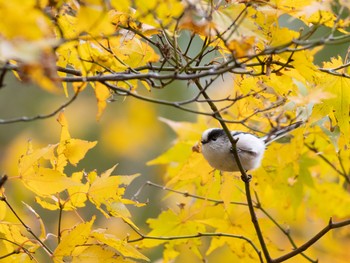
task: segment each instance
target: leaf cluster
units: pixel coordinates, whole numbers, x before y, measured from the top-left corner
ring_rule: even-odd
[[[148,181],[135,195],[135,199],[148,186],[165,194],[160,215],[147,220],[150,229],[142,231],[137,227],[126,205],[141,206],[137,201],[125,198],[125,188],[136,176],[112,176],[115,166],[103,173],[79,171],[68,174],[67,166],[76,166],[97,143],[73,138],[69,134],[68,125],[63,113],[57,117],[62,129],[59,143],[36,149],[29,142],[26,153],[19,158],[17,179],[35,195],[35,200],[42,208],[59,212],[57,244],[53,250],[47,244],[46,225],[34,208],[28,207],[38,218],[42,235],[37,235],[27,226],[7,199],[3,190],[0,211],[10,210],[22,226],[0,220],[3,259],[28,261],[34,258],[33,253],[41,247],[56,262],[67,260],[75,262],[94,260],[116,262],[124,260],[148,260],[137,248],[163,247],[163,262],[179,261],[266,262],[281,262],[287,260],[315,262],[319,258],[341,262],[349,258],[348,246],[350,164],[349,117],[350,99],[349,50],[337,50],[338,45],[349,43],[349,3],[345,1],[243,1],[113,0],[55,1],[1,1],[0,44],[0,87],[5,87],[5,77],[10,71],[24,83],[36,83],[43,91],[67,98],[67,102],[48,113],[0,120],[0,125],[50,118],[76,102],[77,98],[92,90],[97,104],[96,119],[101,120],[108,104],[131,98],[151,104],[162,105],[196,115],[195,122],[176,122],[162,118],[176,133],[176,140],[166,152],[148,162],[149,165],[163,165],[165,170],[162,175],[163,185]],[[271,145],[267,150],[261,167],[248,173],[242,169],[239,174],[227,174],[212,170],[200,154],[200,134],[209,127],[222,127],[227,134],[232,130],[254,133],[258,136],[267,135],[297,121],[303,121],[304,125],[282,141]],[[84,208],[89,203],[105,216],[120,218],[137,237],[121,239],[99,228],[94,228],[96,217],[85,219],[67,231],[60,230],[62,214]],[[155,92],[165,93],[180,86],[187,86],[181,100],[172,95],[159,98]],[[143,120],[145,109],[136,109],[134,117],[145,128],[154,124]],[[323,64],[314,62],[325,47],[330,47],[336,55],[323,58]],[[30,239],[19,231],[23,226],[34,239]],[[325,234],[336,227],[333,236]],[[230,138],[234,150],[236,141]],[[130,132],[130,140],[137,136]]]

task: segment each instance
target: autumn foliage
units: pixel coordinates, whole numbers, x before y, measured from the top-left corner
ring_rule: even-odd
[[[350,138],[349,115],[350,103],[349,42],[350,4],[346,1],[271,1],[149,0],[73,1],[0,0],[0,93],[7,89],[12,75],[25,87],[30,84],[38,86],[42,93],[66,100],[54,109],[29,116],[0,117],[2,132],[15,123],[25,123],[29,126],[40,120],[53,119],[47,130],[61,132],[54,142],[18,136],[0,150],[1,174],[0,189],[0,262],[154,262],[295,262],[347,262],[350,257]],[[304,121],[303,125],[284,138],[270,145],[266,151],[261,167],[255,170],[230,173],[213,170],[201,155],[200,137],[203,131],[211,127],[249,132],[261,137],[297,121]],[[144,179],[142,172],[120,175],[117,159],[99,172],[104,155],[88,160],[88,153],[93,151],[98,142],[75,138],[70,127],[84,126],[85,115],[93,107],[95,112],[94,126],[102,127],[100,142],[109,154],[140,160],[147,156],[146,164],[158,172],[151,181]],[[177,134],[170,146],[158,156],[147,155],[147,147],[166,147],[164,125]],[[178,117],[176,121],[163,117],[164,107]],[[107,114],[111,104],[119,104],[118,112]],[[97,103],[92,104],[80,99],[92,96]],[[184,121],[182,113],[191,114],[193,121]],[[84,169],[85,159],[94,169]],[[81,110],[66,112],[78,104]],[[155,191],[162,200],[150,198]],[[131,188],[137,179],[141,187]],[[11,98],[15,100],[17,91],[13,89]],[[72,116],[75,122],[67,121]]]

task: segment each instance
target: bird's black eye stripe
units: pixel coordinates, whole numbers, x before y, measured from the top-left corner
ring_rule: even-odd
[[[221,129],[215,129],[211,131],[208,135],[208,141],[216,141],[218,137],[225,135],[225,132]]]

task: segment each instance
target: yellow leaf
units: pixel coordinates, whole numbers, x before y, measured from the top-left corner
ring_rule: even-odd
[[[18,168],[18,172],[20,175],[24,175],[28,172],[32,173],[33,166],[38,166],[39,163],[38,163],[40,159],[45,157],[46,156],[52,156],[54,148],[58,145],[50,145],[46,147],[40,149],[34,150],[31,149],[31,142],[29,142],[27,151],[26,155],[22,155],[19,160]]]
[[[43,167],[38,167],[40,168],[26,170],[28,171],[24,174],[20,174],[20,178],[27,188],[34,192],[40,196],[45,196],[54,194],[59,193],[68,188],[72,186],[76,186],[80,184],[65,176],[65,175],[58,171]]]
[[[94,147],[97,143],[97,141],[91,142],[78,139],[71,139],[65,143],[65,148],[63,152],[65,156],[69,161],[72,165],[76,165],[80,160],[84,158],[88,150],[89,150]]]
[[[75,28],[80,33],[87,32],[93,36],[102,35],[102,34],[107,35],[114,33],[114,27],[111,22],[108,14],[104,9],[100,2],[95,4],[86,5],[80,5],[76,19],[76,23]]]
[[[204,121],[204,119],[199,118],[199,120],[196,124],[189,122],[180,122],[174,121],[161,117],[158,119],[163,122],[176,132],[177,136],[177,138],[181,141],[185,141],[193,144],[199,140],[201,136],[202,131],[204,131],[207,127]]]
[[[95,94],[97,101],[98,111],[96,117],[96,118],[98,121],[101,117],[105,109],[107,104],[107,100],[111,95],[109,90],[106,86],[99,82],[96,82],[95,85],[95,89],[94,87]]]
[[[90,234],[92,225],[95,221],[95,217],[91,217],[93,218],[89,221],[84,223],[82,223],[74,227],[68,234],[64,235],[61,239],[61,241],[56,248],[53,254],[54,263],[55,262],[61,262],[63,261],[63,257],[68,256],[70,256],[76,247],[84,245],[88,239]]]
[[[238,41],[234,39],[229,42],[227,46],[228,49],[237,57],[242,57],[249,54],[256,43],[256,38],[253,36],[249,36],[251,37],[243,37]]]
[[[271,28],[270,26],[269,34],[271,34],[271,39],[269,45],[273,47],[276,47],[284,45],[290,42],[294,39],[298,38],[299,34],[300,33],[291,30],[287,28],[281,28],[276,26],[272,26]]]
[[[134,1],[136,8],[135,18],[147,24],[157,27],[159,27],[160,23],[164,26],[170,28],[169,24],[174,23],[174,19],[178,17],[183,11],[184,7],[183,3],[177,0],[166,0],[162,1],[152,0],[147,1],[139,0]]]
[[[1,221],[5,218],[7,210],[7,206],[6,206],[5,202],[0,202],[0,221]]]
[[[25,1],[17,0],[11,1],[1,1],[1,5],[0,14],[2,18],[0,24],[0,31],[2,32],[2,36],[12,39],[21,39],[36,40],[41,39],[47,37],[53,37],[52,29],[50,26],[50,21],[48,17],[43,13],[35,0],[29,0]]]
[[[116,198],[121,198],[121,194],[125,193],[124,192],[124,189],[119,188],[119,181],[118,176],[113,176],[105,178],[97,177],[92,183],[89,189],[88,194],[89,198],[95,203],[99,206],[102,203],[107,202],[111,200],[116,200]]]
[[[22,80],[24,76],[40,86],[42,88],[50,92],[57,93],[61,91],[60,89],[61,85],[57,81],[57,73],[53,72],[54,68],[47,69],[45,68],[45,64],[27,64],[29,65],[22,66],[24,74],[26,75],[20,75],[20,76]],[[48,75],[50,74],[54,74],[52,76]],[[49,73],[49,69],[50,71],[52,73]]]
[[[335,95],[329,92],[325,91],[321,88],[313,87],[306,96],[300,93],[296,96],[290,96],[289,99],[296,104],[299,105],[305,106],[306,105],[312,104],[312,105],[321,103],[325,100],[330,99],[335,97]]]
[[[77,209],[79,207],[84,207],[87,199],[87,192],[89,188],[89,184],[83,184],[81,183],[83,176],[83,172],[77,172],[72,174],[72,176],[68,179],[70,179],[78,184],[76,185],[67,186],[67,189],[69,197],[65,200],[52,196],[41,198],[37,196],[35,198],[36,202],[44,208],[51,210],[55,210],[62,209],[62,206],[64,211],[68,211]]]
[[[61,111],[58,116],[57,120],[61,126],[61,136],[60,141],[63,142],[70,139],[71,138],[68,129],[68,123],[65,116],[63,111]]]
[[[222,182],[220,192],[220,196],[223,201],[225,206],[227,207],[230,206],[230,202],[232,201],[234,196],[234,192],[233,189],[235,189],[235,183],[234,178],[231,173],[223,173],[222,177]]]
[[[85,247],[81,250],[77,251],[73,251],[72,257],[73,256],[71,263],[76,263],[109,263],[124,262],[122,256],[120,261],[118,258],[114,251],[108,248],[103,247],[99,245],[90,245],[86,247]]]
[[[141,175],[142,174],[136,173],[138,174],[128,175],[118,175],[120,184],[123,185],[128,186],[133,180]]]
[[[150,228],[152,229],[148,235],[155,236],[178,236],[196,234],[199,232],[205,232],[205,227],[201,224],[193,220],[190,215],[191,211],[186,211],[183,208],[178,214],[170,209],[162,212],[156,219],[148,219],[147,222]],[[142,245],[146,247],[151,247],[168,241],[165,240],[143,240]],[[189,241],[185,240],[173,240],[172,243],[178,244]]]
[[[85,184],[81,184],[78,186],[73,186],[69,188],[68,189],[69,198],[64,204],[64,210],[73,210],[79,207],[84,207],[87,199],[87,194],[89,187],[89,186],[86,182]],[[81,182],[83,178],[84,172],[75,172],[77,173],[73,173],[71,177],[72,179],[73,180],[77,182]]]
[[[72,139],[69,133],[68,129],[68,125],[67,121],[63,112],[61,112],[58,117],[58,121],[62,127],[61,132],[60,144],[58,146],[57,150],[58,158],[56,166],[59,171],[66,165],[66,159],[73,165],[77,165],[78,162],[85,157],[87,151],[94,147],[97,143],[96,141],[92,142],[87,141],[78,139]]]
[[[113,48],[118,48],[118,50],[114,52],[117,54],[121,53],[126,57],[123,61],[125,64],[131,67],[135,67],[143,65],[149,62],[157,62],[159,59],[159,55],[154,51],[150,45],[141,40],[137,38],[134,38],[130,40],[124,40],[120,39],[119,41],[121,41],[119,45]]]
[[[1,221],[0,224],[0,232],[1,236],[10,241],[14,242],[14,244],[10,242],[3,242],[4,246],[3,247],[10,253],[11,253],[17,249],[18,249],[18,244],[25,244],[25,247],[28,249],[29,246],[34,252],[40,245],[36,243],[33,243],[28,237],[24,236],[21,232],[20,226],[19,226],[15,224],[10,224],[7,222]]]
[[[341,218],[347,218],[350,213],[350,197],[347,192],[340,184],[324,182],[316,185],[312,192],[312,194],[309,198],[310,205],[315,208],[319,212],[317,214],[322,218],[328,218],[334,216]],[[326,206],[321,204],[327,204]]]
[[[332,76],[326,73],[322,73],[320,80],[320,87],[329,92],[335,95],[334,97],[324,101],[325,104],[328,104],[333,111],[340,129],[343,135],[348,136],[350,129],[349,122],[350,92],[350,81],[349,79],[336,76]],[[339,58],[333,58],[332,61],[324,64],[324,68],[334,68],[342,65],[342,60],[339,56]]]
[[[85,184],[81,183],[83,176],[83,172],[77,172],[72,174],[72,176],[68,179],[70,179],[78,184],[67,187],[68,197],[65,201],[62,197],[58,198],[55,196],[50,196],[42,198],[36,196],[36,202],[44,208],[51,210],[57,210],[63,208],[64,211],[68,211],[75,210],[80,207],[84,207],[87,199],[87,193],[89,186],[86,182]]]
[[[123,199],[125,188],[120,185],[129,183],[139,175],[135,175],[130,178],[125,180],[123,178],[128,176],[110,176],[115,166],[103,173],[100,177],[93,173],[88,176],[91,185],[88,191],[88,196],[90,201],[95,204],[98,209],[107,217],[112,216],[120,217],[121,218],[128,223],[136,227],[129,218],[131,217],[130,213],[125,204],[136,204],[135,202],[127,199]],[[102,208],[102,204],[107,211],[107,212]]]
[[[58,201],[57,198],[50,196],[52,197],[45,198],[47,197],[42,198],[38,196],[36,196],[35,199],[36,202],[41,206],[46,209],[54,211],[60,209],[60,207],[57,201]]]
[[[93,231],[92,236],[98,240],[98,241],[111,247],[115,249],[118,253],[127,258],[140,259],[144,260],[149,261],[149,259],[139,252],[135,247],[131,245],[126,242],[119,239],[115,236],[101,232]]]
[[[114,166],[107,170],[100,174],[102,175],[99,177],[103,178],[107,178],[110,177],[117,166],[118,165],[114,165]]]
[[[192,153],[190,145],[185,143],[177,143],[177,144],[159,156],[154,159],[147,162],[147,165],[152,165],[167,164],[173,162],[182,162],[186,161],[191,154]],[[181,153],[183,154],[178,154]]]
[[[92,184],[98,177],[98,175],[96,171],[90,171],[92,172],[88,173],[87,178],[90,184]]]
[[[173,178],[167,182],[167,185],[173,185],[175,184],[180,185],[187,184],[185,183],[194,179],[200,179],[201,182],[205,182],[207,178],[205,177],[208,175],[210,176],[211,172],[213,169],[207,162],[202,155],[203,154],[195,153],[191,153],[191,154],[183,164],[179,170]],[[198,167],[202,167],[199,170]],[[180,182],[183,181],[183,183]]]
[[[106,208],[108,210],[108,214],[112,216],[121,218],[125,220],[127,222],[133,225],[132,221],[129,219],[131,216],[131,215],[125,204],[122,202],[128,203],[128,200],[121,199],[121,201],[117,202],[113,202],[107,203]]]

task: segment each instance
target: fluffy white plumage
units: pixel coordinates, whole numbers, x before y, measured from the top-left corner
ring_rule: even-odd
[[[245,170],[252,170],[259,167],[265,151],[266,145],[279,138],[282,137],[292,130],[300,126],[303,122],[300,121],[277,131],[265,137],[259,138],[252,134],[241,132],[232,131],[231,133],[234,139],[238,139],[237,145],[237,151],[242,165]],[[212,128],[203,132],[201,140],[202,146],[202,153],[204,157],[213,168],[223,171],[240,171],[234,157],[231,144],[223,129],[216,128]]]

